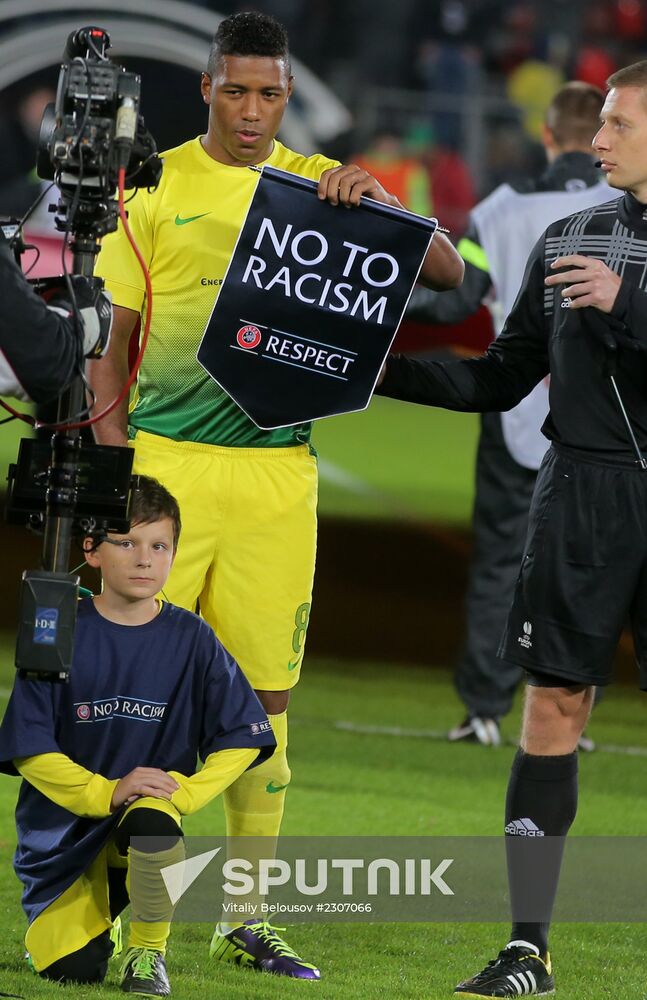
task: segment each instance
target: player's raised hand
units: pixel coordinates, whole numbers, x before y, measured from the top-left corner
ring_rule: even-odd
[[[568,306],[575,309],[592,306],[607,314],[613,308],[622,279],[602,261],[579,254],[560,257],[552,263],[551,269],[570,268],[561,273],[548,276],[545,280],[546,286],[565,285],[561,290],[561,298],[569,300]]]
[[[358,206],[363,195],[396,207],[403,207],[396,197],[388,193],[376,179],[364,169],[354,164],[347,164],[324,171],[319,181],[318,190],[318,197],[322,200],[327,200],[334,205],[342,204],[346,207]]]
[[[111,811],[115,810],[124,804],[128,804],[141,796],[148,796],[170,800],[171,796],[179,787],[178,783],[166,772],[158,768],[142,767],[137,767],[122,778],[118,783],[113,793],[111,804]]]

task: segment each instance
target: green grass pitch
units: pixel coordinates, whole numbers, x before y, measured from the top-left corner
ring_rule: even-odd
[[[284,825],[285,834],[350,835],[496,835],[500,830],[503,798],[513,747],[488,750],[471,746],[455,746],[415,734],[416,730],[444,730],[458,719],[460,709],[448,673],[398,665],[355,664],[309,660],[291,706],[290,758],[293,776]],[[506,926],[491,924],[332,924],[293,925],[287,936],[298,951],[320,964],[324,976],[319,984],[293,982],[226,967],[210,967],[207,955],[211,926],[186,924],[173,927],[168,959],[174,997],[180,1000],[267,1000],[317,995],[322,1000],[438,1000],[450,996],[456,982],[479,969],[505,940]],[[561,1000],[634,1000],[645,996],[645,927],[638,925],[573,924],[555,927],[552,938],[558,993]],[[581,802],[574,834],[641,834],[647,829],[644,756],[599,751],[581,760]],[[18,780],[0,776],[0,911],[4,920],[0,948],[0,990],[27,998],[117,996],[116,962],[103,988],[59,988],[41,981],[26,971],[21,958],[24,927],[18,884],[11,867],[14,838],[12,815]],[[614,690],[599,708],[591,732],[600,743],[647,748],[646,704],[633,691]],[[222,833],[221,807],[216,803],[186,823],[189,835]],[[12,677],[10,637],[0,647],[0,684],[5,696]],[[398,726],[409,733],[398,736],[356,730]],[[503,728],[511,741],[518,727],[518,707]]]
[[[32,436],[31,428],[21,420],[15,419],[0,427],[0,494],[4,494],[6,477],[9,464],[16,460],[18,452],[19,442],[22,437],[28,437]],[[0,397],[16,410],[29,414],[33,414],[33,409],[30,405],[5,397]],[[0,407],[0,420],[8,419],[9,413]]]
[[[366,411],[319,421],[314,425],[312,439],[320,458],[320,513],[324,516],[330,515],[427,520],[449,523],[466,523],[470,519],[473,493],[474,465],[479,423],[478,415],[451,412],[435,408],[405,404],[391,399],[375,397]]]
[[[470,519],[473,489],[474,461],[479,419],[475,414],[460,414],[432,408],[408,405],[389,399],[375,398],[366,411],[318,421],[313,429],[312,439],[320,458],[320,514],[359,517],[425,519],[449,523],[464,523]],[[19,437],[28,436],[29,428],[22,422],[14,421],[2,428],[0,435],[0,480],[4,480],[8,464],[16,459]],[[28,410],[25,404],[16,404],[20,410]]]

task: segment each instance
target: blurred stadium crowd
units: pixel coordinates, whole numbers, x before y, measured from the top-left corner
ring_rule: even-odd
[[[250,7],[273,14],[288,26],[293,54],[332,88],[353,114],[353,128],[331,142],[325,152],[343,159],[359,159],[412,209],[437,216],[457,238],[464,229],[469,211],[476,201],[505,180],[517,184],[542,172],[545,157],[539,140],[545,109],[558,88],[569,78],[601,85],[614,70],[644,56],[647,46],[647,0],[401,0],[261,0],[255,4],[234,0],[193,0],[194,7],[224,15]],[[30,77],[0,93],[0,214],[21,214],[33,198],[36,180],[32,173],[35,145],[42,107],[53,95],[57,66],[51,72]],[[175,88],[186,110],[190,85],[180,69],[150,62],[138,67],[145,78],[145,96],[164,94],[164,87]],[[161,149],[180,142],[192,131],[185,115],[175,115],[171,106],[157,132]],[[11,31],[12,21],[3,21],[0,8],[0,34]]]

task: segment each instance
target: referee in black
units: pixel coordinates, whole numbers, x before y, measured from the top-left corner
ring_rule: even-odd
[[[647,455],[647,60],[613,73],[593,145],[609,184],[625,192],[622,198],[581,211],[549,226],[530,255],[519,294],[502,332],[483,357],[444,363],[396,357],[389,359],[379,393],[396,398],[463,411],[504,411],[516,405],[541,380],[550,374],[549,413],[542,430],[551,443],[540,469],[531,507],[526,546],[499,655],[526,670],[528,683],[520,747],[513,764],[506,798],[505,833],[509,839],[508,868],[512,888],[519,885],[512,839],[523,836],[525,845],[540,844],[542,837],[564,838],[575,816],[577,803],[577,744],[590,712],[594,687],[609,684],[613,656],[625,619],[632,622],[641,689],[647,690],[647,462],[640,455]],[[457,994],[500,997],[547,993],[554,987],[548,944],[548,914],[557,889],[558,863],[542,871],[546,923],[514,919],[509,944],[479,974],[455,987]]]
[[[519,665],[497,658],[497,650],[506,619],[527,534],[529,509],[538,470],[550,442],[539,432],[548,411],[548,387],[542,382],[521,403],[506,414],[491,412],[482,414],[477,456],[473,518],[473,548],[466,599],[465,643],[454,677],[455,687],[467,711],[464,719],[447,733],[450,741],[471,740],[488,747],[501,744],[499,722],[511,709],[515,691],[523,678]],[[599,126],[599,118],[605,95],[598,87],[572,80],[557,91],[548,108],[541,137],[548,165],[536,182],[529,179],[515,188],[503,183],[472,210],[468,231],[456,247],[465,261],[464,281],[459,287],[441,294],[420,286],[415,288],[406,311],[409,318],[436,323],[457,323],[476,313],[483,302],[490,306],[497,333],[512,308],[521,285],[527,256],[549,223],[610,199],[609,187],[595,164],[591,141]],[[594,749],[594,743],[583,734],[578,749]]]

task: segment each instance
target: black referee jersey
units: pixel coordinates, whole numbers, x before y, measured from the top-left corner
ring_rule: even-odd
[[[501,411],[511,409],[542,379],[550,374],[550,411],[542,429],[547,439],[571,448],[592,452],[609,461],[633,462],[634,454],[607,374],[613,371],[641,450],[647,450],[647,224],[647,208],[626,192],[623,198],[581,211],[549,226],[530,254],[519,295],[499,337],[482,357],[441,363],[397,355],[389,358],[384,380],[376,392],[385,396],[462,411]],[[602,260],[623,279],[613,309],[609,316],[592,307],[571,310],[561,295],[561,286],[546,287],[544,281],[555,258],[577,253]]]

